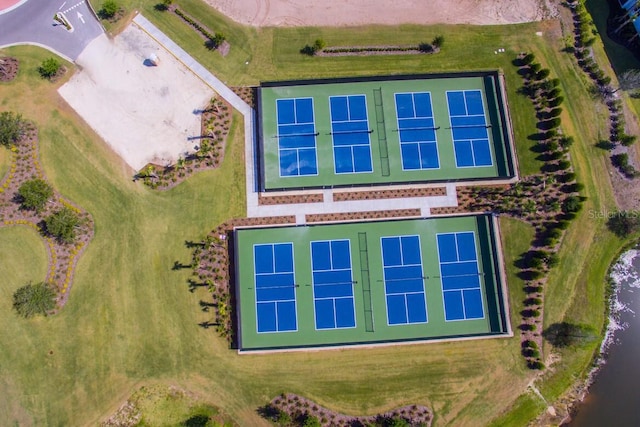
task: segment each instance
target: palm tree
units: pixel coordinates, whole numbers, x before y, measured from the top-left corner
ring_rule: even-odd
[[[177,161],[176,164],[176,169],[179,170],[183,170],[185,166],[185,159],[181,156],[180,156]]]

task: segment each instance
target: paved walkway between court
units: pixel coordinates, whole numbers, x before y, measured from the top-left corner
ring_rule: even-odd
[[[228,87],[143,16],[139,14],[132,21],[153,38],[243,115],[244,119],[246,178],[247,217],[266,217],[295,215],[297,224],[304,224],[306,220],[306,215],[406,209],[419,209],[423,217],[430,216],[430,210],[434,207],[452,207],[457,206],[456,184],[450,183],[446,184],[446,196],[400,198],[394,199],[333,201],[333,190],[329,189],[322,190],[325,202],[278,205],[259,205],[258,198],[258,184],[256,180],[255,173],[258,160],[254,148],[256,146],[254,125],[256,117],[255,111]]]

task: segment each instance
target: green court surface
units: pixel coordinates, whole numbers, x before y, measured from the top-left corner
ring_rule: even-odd
[[[516,174],[512,135],[502,80],[498,72],[471,72],[464,73],[410,76],[398,76],[262,83],[258,93],[258,157],[261,191],[382,184],[512,179]]]
[[[265,228],[239,228],[235,230],[235,285],[238,350],[248,351],[358,345],[472,337],[506,336],[511,334],[506,304],[506,285],[503,278],[496,219],[488,214],[451,217]]]

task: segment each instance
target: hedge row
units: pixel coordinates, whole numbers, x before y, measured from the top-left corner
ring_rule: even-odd
[[[226,39],[224,35],[220,32],[216,32],[213,34],[190,16],[184,12],[177,8],[176,7],[175,13],[199,32],[208,39],[205,43],[210,49],[215,49],[221,45]]]

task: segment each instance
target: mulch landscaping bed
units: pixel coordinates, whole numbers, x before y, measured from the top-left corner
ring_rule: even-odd
[[[449,215],[467,213],[471,212],[466,208],[460,205],[456,207],[436,207],[429,209],[432,216]]]
[[[19,68],[19,59],[12,57],[2,57],[0,60],[0,82],[8,82],[13,80],[17,75]]]
[[[230,87],[231,90],[237,95],[246,103],[253,108],[256,108],[255,101],[256,97],[257,87],[249,86],[241,86],[239,87]]]
[[[37,231],[45,240],[49,263],[47,277],[42,280],[56,287],[58,294],[58,307],[62,307],[66,303],[72,283],[74,271],[77,261],[94,235],[94,225],[91,216],[83,210],[62,197],[57,191],[41,213],[31,210],[22,209],[17,197],[18,188],[26,181],[34,179],[46,180],[39,163],[38,144],[38,136],[36,128],[32,124],[27,124],[25,136],[11,148],[12,154],[12,160],[10,170],[0,183],[0,227],[18,225],[28,226]],[[73,243],[64,243],[44,233],[42,225],[45,218],[64,207],[70,208],[79,216],[81,223],[76,230],[76,237]]]
[[[277,217],[255,218],[237,218],[222,224],[212,231],[200,242],[190,242],[189,246],[194,248],[191,264],[196,279],[189,279],[190,290],[200,287],[206,287],[212,298],[212,302],[203,304],[205,308],[214,307],[214,320],[201,323],[203,327],[215,326],[219,334],[232,343],[234,339],[233,330],[233,296],[231,292],[231,283],[230,261],[233,250],[230,240],[234,227],[245,226],[251,226],[288,225],[295,224],[295,216],[281,216]],[[182,268],[180,264],[176,262],[176,268]]]
[[[417,197],[446,196],[446,187],[429,187],[427,188],[413,188],[389,190],[340,192],[333,192],[333,201],[361,200],[376,199],[406,198]]]
[[[287,204],[310,203],[319,203],[324,201],[323,194],[319,193],[310,194],[292,195],[266,196],[261,193],[258,196],[259,205],[274,205]]]
[[[348,221],[367,219],[378,219],[404,217],[421,217],[421,209],[414,209],[390,210],[341,213],[313,214],[306,215],[306,222],[325,222]]]
[[[214,97],[202,112],[201,119],[201,136],[198,151],[178,160],[176,164],[167,166],[149,163],[136,175],[136,179],[142,179],[144,184],[154,189],[166,190],[174,187],[198,171],[217,168],[223,161],[227,141],[231,126],[232,116],[232,107],[224,99]]]
[[[214,42],[215,33],[201,23],[183,10],[178,8],[176,4],[172,4],[165,9],[177,16],[199,34],[200,37],[205,41],[205,45],[212,50],[217,50],[223,57],[227,56],[230,50],[231,46],[228,41],[224,40],[217,46],[213,46],[208,43]]]
[[[417,46],[414,45],[410,46],[386,45],[384,46],[355,46],[329,47],[315,52],[314,56],[326,57],[345,56],[360,56],[383,55],[425,55],[438,53],[440,49],[432,46],[430,51],[422,50]]]
[[[433,419],[433,413],[429,408],[419,405],[410,405],[377,415],[369,416],[351,416],[336,412],[323,407],[304,397],[289,393],[280,395],[272,400],[261,412],[267,415],[275,415],[279,412],[285,412],[293,421],[304,419],[310,416],[315,417],[323,427],[345,427],[373,425],[378,426],[397,425],[391,420],[403,418],[407,426],[431,426]]]

